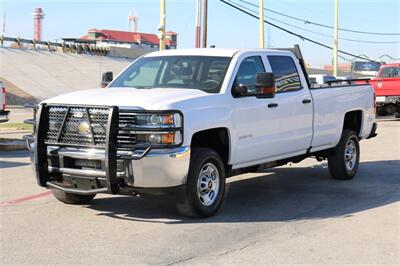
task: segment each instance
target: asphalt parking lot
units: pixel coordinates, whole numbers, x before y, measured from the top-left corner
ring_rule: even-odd
[[[102,195],[95,198],[90,205],[82,206],[65,205],[57,201],[44,189],[37,186],[29,163],[28,152],[0,152],[0,172],[1,264],[131,264],[135,263],[156,264],[244,264],[267,263],[307,263],[326,264],[341,263],[400,264],[400,120],[382,119],[378,126],[378,137],[361,142],[361,161],[358,175],[352,181],[335,181],[330,179],[326,163],[308,159],[300,163],[272,169],[266,173],[242,175],[229,179],[228,190],[222,210],[216,217],[201,220],[182,218],[173,206],[146,201],[139,198]]]

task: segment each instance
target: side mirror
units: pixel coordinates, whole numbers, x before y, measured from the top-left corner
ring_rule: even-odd
[[[275,94],[275,83],[274,74],[270,72],[264,72],[262,73],[257,73],[256,76],[256,81],[255,86],[257,90],[257,97],[260,98],[274,98]]]
[[[109,72],[111,71],[108,72],[104,72],[102,75],[101,87],[104,88],[113,80],[113,72]]]

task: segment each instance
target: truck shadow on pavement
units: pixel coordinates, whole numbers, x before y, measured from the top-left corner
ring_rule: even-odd
[[[29,153],[26,151],[16,151],[12,152],[4,151],[0,151],[0,169],[10,168],[23,166],[30,165],[30,163],[28,162],[21,162],[17,160],[20,158],[24,158],[29,157]],[[12,160],[15,159],[16,159],[16,161]]]
[[[322,164],[311,167],[289,167],[272,169],[263,175],[251,178],[242,179],[238,177],[233,177],[233,182],[228,179],[227,192],[221,209],[216,216],[205,219],[191,219],[180,216],[173,205],[168,205],[131,197],[111,197],[94,199],[89,207],[97,211],[102,215],[118,219],[171,224],[182,223],[229,223],[248,222],[289,221],[338,217],[346,218],[357,212],[363,211],[390,204],[400,200],[400,160],[385,161],[361,162],[357,176],[351,181],[339,181],[331,179],[326,164]]]

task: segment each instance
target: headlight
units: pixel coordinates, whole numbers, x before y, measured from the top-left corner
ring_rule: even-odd
[[[137,133],[136,138],[137,143],[140,144],[145,144],[147,143],[151,145],[180,145],[182,141],[182,135],[181,131],[177,131],[173,132],[164,132],[160,133],[156,132],[135,132]]]
[[[177,111],[150,112],[142,111],[138,112],[134,111],[125,112],[124,110],[120,110],[120,132],[124,137],[135,135],[135,147],[153,147],[178,146],[182,144],[183,140],[183,117],[181,113]]]
[[[138,126],[151,127],[165,127],[163,128],[173,127],[177,128],[182,127],[182,118],[181,114],[177,113],[165,113],[161,114],[137,114],[137,120],[136,122]]]

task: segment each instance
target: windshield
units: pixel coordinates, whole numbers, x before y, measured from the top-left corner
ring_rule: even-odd
[[[231,57],[199,56],[161,56],[159,57],[144,57],[140,59],[123,72],[122,74],[111,83],[109,87],[133,87],[139,89],[166,88],[198,89],[210,93],[217,93],[220,91]]]

